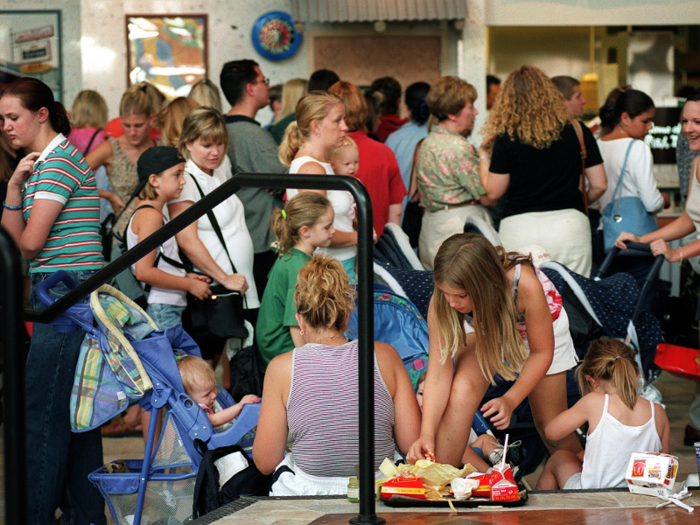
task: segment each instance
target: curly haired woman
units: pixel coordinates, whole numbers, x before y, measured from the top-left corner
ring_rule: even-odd
[[[585,213],[583,194],[581,190],[581,147],[579,139],[560,92],[542,71],[532,66],[524,66],[510,74],[503,84],[482,132],[485,138],[480,150],[480,176],[487,196],[494,200],[506,194],[507,204],[499,232],[504,247],[510,252],[530,243],[546,248],[552,258],[578,273],[588,277],[591,271],[592,259],[590,227]],[[586,149],[585,172],[588,202],[594,202],[608,188],[602,158],[593,135],[586,126],[581,126]]]

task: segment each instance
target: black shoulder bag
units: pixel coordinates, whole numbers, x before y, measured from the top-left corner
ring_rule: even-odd
[[[188,331],[209,333],[222,338],[239,338],[244,339],[248,337],[248,331],[245,326],[244,303],[245,297],[238,292],[229,290],[220,284],[211,286],[212,296],[201,301],[188,293],[188,305],[182,317]],[[232,261],[223,235],[217,220],[212,210],[208,210],[207,215],[228,257],[233,273],[238,273]],[[205,196],[195,177],[188,173],[194,182],[202,198]]]

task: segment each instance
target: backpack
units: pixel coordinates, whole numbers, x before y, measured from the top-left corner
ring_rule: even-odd
[[[256,467],[252,457],[249,457],[240,445],[231,445],[209,450],[203,442],[196,440],[195,445],[201,453],[203,448],[203,456],[199,468],[194,489],[193,506],[193,518],[195,519],[221,507],[242,497],[251,496],[268,496],[271,486],[272,475],[263,475]],[[230,454],[242,454],[248,463],[247,467],[237,473],[219,489],[219,472],[214,462]]]

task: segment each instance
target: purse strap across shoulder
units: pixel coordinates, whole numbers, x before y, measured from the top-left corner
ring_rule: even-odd
[[[572,123],[580,144],[581,149],[582,169],[580,186],[583,196],[585,213],[588,214],[588,197],[586,189],[585,176],[586,169],[585,162],[587,156],[587,152],[582,128],[580,123],[577,119],[573,119]]]
[[[635,139],[632,139],[629,144],[621,170],[620,175],[616,187],[612,197],[612,202],[613,202],[620,198],[622,191],[622,186],[623,180],[625,173],[626,165],[632,148],[636,141]]]

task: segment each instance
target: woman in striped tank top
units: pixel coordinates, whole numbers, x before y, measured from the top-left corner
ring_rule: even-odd
[[[359,463],[358,406],[358,341],[347,341],[344,336],[349,314],[354,305],[352,288],[341,264],[330,256],[318,254],[300,270],[294,295],[297,311],[296,317],[306,344],[290,352],[275,357],[269,364],[265,377],[262,406],[253,451],[256,466],[264,475],[277,471],[271,492],[274,496],[345,494],[349,477],[355,475],[354,466]],[[393,458],[395,449],[405,452],[418,435],[420,424],[420,413],[409,377],[400,358],[394,348],[384,343],[375,343],[374,385],[375,389],[375,469],[386,457]],[[288,434],[293,441],[291,452],[285,456]]]

